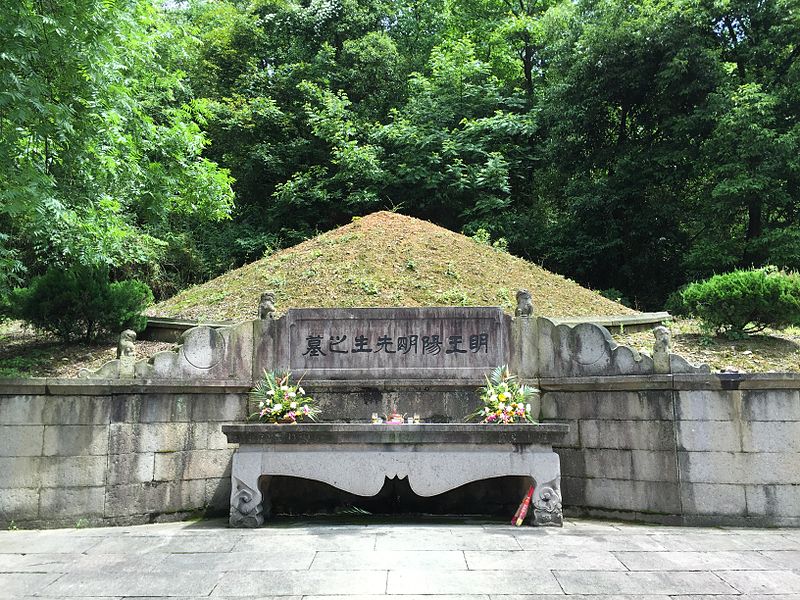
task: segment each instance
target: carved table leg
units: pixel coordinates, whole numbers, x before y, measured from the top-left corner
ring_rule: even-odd
[[[563,518],[560,487],[560,477],[547,482],[539,484],[535,488],[532,505],[533,511],[533,525],[538,526],[563,526]]]
[[[246,483],[240,479],[233,477],[232,482],[233,487],[232,491],[229,523],[233,527],[238,527],[253,528],[261,526],[264,521],[262,502],[263,498],[257,482]]]
[[[232,474],[231,478],[232,484],[230,514],[229,522],[231,527],[240,527],[253,528],[261,526],[264,521],[263,496],[259,488],[260,468],[260,456],[254,453],[236,453],[233,459]]]

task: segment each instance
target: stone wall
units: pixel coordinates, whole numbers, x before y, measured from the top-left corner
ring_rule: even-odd
[[[561,449],[564,502],[567,513],[689,524],[800,525],[800,375],[752,375],[690,374],[541,379],[543,419],[569,422],[569,439]],[[7,380],[0,385],[0,526],[74,526],[78,523],[136,523],[161,518],[178,518],[206,511],[226,512],[229,499],[229,467],[232,450],[221,433],[221,423],[243,421],[250,382],[206,381],[201,384],[90,380]],[[403,412],[418,412],[427,419],[460,421],[477,398],[474,388],[372,382],[360,388],[356,383],[312,384],[308,388],[325,404],[331,418],[361,421],[393,404]],[[460,498],[444,499],[442,506],[464,506]],[[469,489],[469,494],[480,498],[481,489]]]
[[[12,522],[21,526],[71,526],[96,523],[116,524],[145,522],[168,515],[178,518],[209,509],[227,511],[230,491],[229,471],[232,451],[221,431],[221,423],[241,421],[245,416],[246,393],[250,385],[239,386],[228,382],[207,382],[203,384],[133,384],[121,382],[78,382],[74,380],[0,380],[0,527],[7,527]]]
[[[676,382],[677,462],[682,482],[681,500],[684,513],[691,516],[690,522],[716,521],[738,523],[800,525],[800,390],[800,377],[794,376],[782,379],[769,375],[748,377],[737,376],[701,381],[684,380]]]
[[[557,450],[562,458],[562,487],[565,503],[572,513],[689,524],[800,525],[800,375],[752,375],[698,374],[666,376],[542,380],[542,418],[569,422],[572,430],[567,444]]]
[[[507,362],[514,373],[542,390],[542,418],[571,423],[570,437],[562,448],[564,505],[568,512],[684,523],[800,524],[800,374],[716,375],[671,353],[667,332],[662,328],[651,355],[617,345],[605,329],[588,323],[569,326],[539,317],[510,317],[497,308],[346,309],[290,310],[283,318],[258,320],[220,328],[199,326],[183,332],[178,349],[136,362],[134,356],[112,361],[77,380],[0,381],[0,523],[75,525],[76,521],[116,523],[141,522],[167,514],[184,515],[208,508],[226,510],[229,491],[228,471],[232,450],[219,430],[223,422],[241,422],[247,415],[247,392],[263,370],[293,369],[323,408],[325,420],[366,421],[372,413],[418,413],[425,421],[460,421],[478,405],[477,388],[487,367]],[[374,351],[337,352],[335,348],[345,336],[351,344],[374,344]],[[425,352],[425,342],[438,340],[437,351]],[[421,344],[410,355],[412,337]]]

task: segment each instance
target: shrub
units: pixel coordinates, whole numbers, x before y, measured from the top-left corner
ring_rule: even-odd
[[[714,276],[707,280],[690,284],[681,293],[682,305],[688,313],[699,318],[704,329],[718,333],[725,333],[733,337],[754,333],[769,327],[780,328],[800,323],[800,274],[782,272],[772,266],[761,269],[740,270]]]
[[[53,333],[66,342],[80,336],[89,341],[102,334],[117,333],[124,329],[142,330],[146,324],[146,318],[140,314],[154,299],[148,286],[140,282],[128,280],[110,283],[107,267],[78,266],[65,270],[51,267],[43,276],[32,278],[29,287],[15,290],[12,295],[15,316],[26,321],[35,327]]]

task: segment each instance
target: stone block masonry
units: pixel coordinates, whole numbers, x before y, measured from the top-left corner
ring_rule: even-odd
[[[800,375],[749,375],[730,381],[715,375],[540,379],[543,420],[569,423],[570,432],[560,449],[565,513],[620,517],[684,524],[800,525]],[[232,449],[221,430],[222,424],[244,422],[250,382],[210,381],[196,383],[25,380],[0,382],[0,526],[74,526],[77,522],[119,524],[180,517],[203,511],[228,511]],[[409,387],[390,382],[370,382],[367,388],[352,382],[309,384],[310,393],[324,401],[329,419],[361,422],[390,404],[441,420],[460,421],[475,401],[475,388],[432,385]]]
[[[800,376],[784,374],[740,375],[733,378],[723,375],[696,374],[673,376],[660,380],[638,377],[610,378],[579,378],[541,381],[543,419],[566,421],[578,432],[559,452],[562,458],[562,483],[567,514],[612,515],[657,521],[689,524],[800,525]]]
[[[676,413],[682,417],[677,421],[677,455],[680,478],[690,483],[682,488],[682,502],[686,510],[707,520],[713,514],[723,521],[744,519],[771,524],[800,524],[800,409],[800,397],[796,389],[748,389],[748,381],[742,381],[737,389],[707,391],[689,390],[676,390]]]
[[[251,383],[207,382],[200,386],[177,383],[157,386],[119,381],[81,381],[26,380],[0,382],[0,495],[0,528],[12,523],[27,527],[74,526],[78,524],[123,524],[147,522],[157,518],[179,518],[200,512],[228,510],[232,450],[221,431],[221,424],[242,421],[246,415],[246,399]]]
[[[133,523],[213,509],[227,511],[232,447],[227,444],[220,425],[245,421],[248,390],[264,370],[292,369],[323,409],[326,422],[367,422],[372,413],[418,413],[428,422],[461,422],[479,403],[477,390],[487,369],[508,363],[513,373],[541,390],[542,421],[564,421],[571,427],[560,448],[564,507],[568,514],[600,515],[689,524],[800,525],[800,374],[712,374],[672,353],[667,331],[657,332],[652,356],[616,344],[605,329],[585,322],[573,327],[520,311],[514,319],[497,308],[439,308],[289,310],[284,317],[262,319],[217,329],[200,325],[182,334],[178,350],[138,362],[126,379],[115,361],[76,380],[0,380],[0,525],[74,525],[79,520],[102,523]],[[478,513],[484,505],[465,492]]]

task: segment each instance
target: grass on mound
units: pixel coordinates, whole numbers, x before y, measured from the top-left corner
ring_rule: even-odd
[[[294,307],[500,306],[507,311],[514,311],[516,289],[527,288],[532,294],[537,314],[556,317],[631,314],[635,312],[571,281],[531,263],[425,221],[389,212],[378,212],[227,273],[204,284],[192,287],[152,307],[148,315],[215,321],[228,320],[238,321],[255,318],[260,294],[269,290],[276,292],[276,303],[280,311]]]

